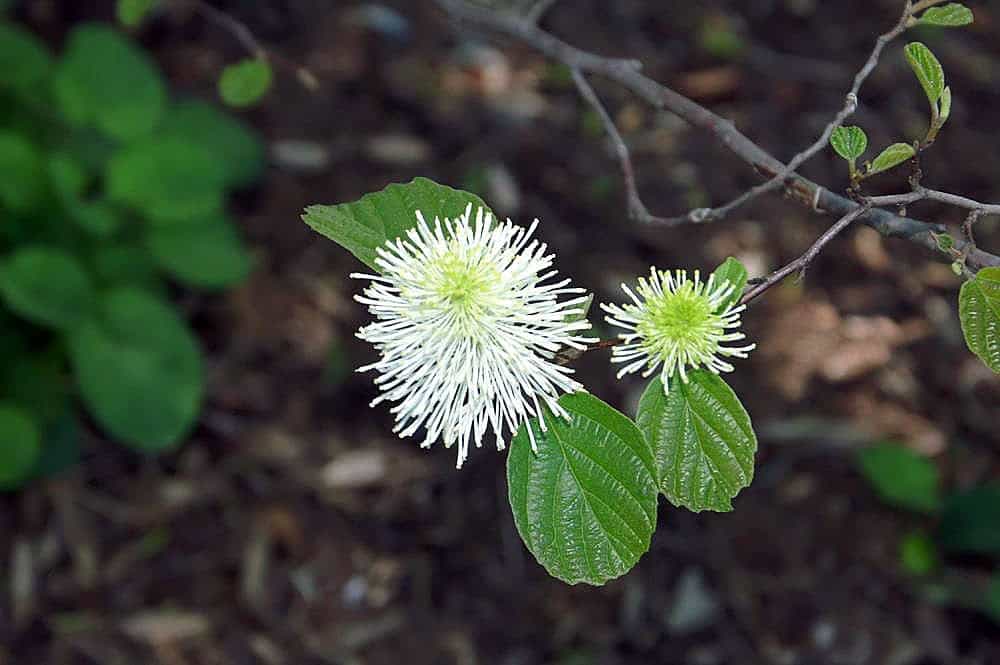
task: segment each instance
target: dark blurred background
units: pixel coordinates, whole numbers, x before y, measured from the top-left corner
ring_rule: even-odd
[[[348,274],[361,264],[298,220],[308,204],[341,202],[419,175],[480,193],[498,213],[522,223],[541,218],[540,234],[558,254],[558,268],[604,300],[619,299],[618,283],[656,266],[710,269],[732,254],[759,276],[800,254],[831,221],[772,195],[717,224],[677,229],[639,228],[627,218],[620,174],[597,117],[581,103],[565,70],[522,47],[454,28],[431,2],[321,2],[314,0],[213,2],[246,24],[273,52],[310,68],[321,84],[313,93],[280,67],[265,102],[241,115],[266,143],[269,166],[257,185],[237,194],[228,205],[256,255],[256,268],[245,284],[218,295],[173,292],[205,348],[210,387],[199,424],[185,444],[163,457],[142,457],[88,427],[82,462],[65,473],[0,497],[0,664],[455,664],[459,665],[772,664],[910,665],[1000,663],[1000,619],[978,600],[997,569],[996,557],[930,552],[932,573],[900,555],[909,533],[934,534],[936,521],[886,504],[858,469],[857,450],[888,439],[934,461],[947,493],[980,486],[1000,477],[1000,380],[964,348],[955,307],[960,280],[934,256],[861,227],[844,234],[815,262],[803,283],[786,282],[753,305],[744,320],[759,349],[731,375],[761,438],[756,479],[727,514],[692,514],[663,503],[652,547],[630,574],[602,588],[570,587],[549,577],[520,543],[507,505],[503,453],[481,449],[456,473],[453,452],[393,438],[389,410],[366,405],[377,394],[369,376],[352,373],[374,353],[352,335],[367,319]],[[783,160],[813,141],[837,109],[877,36],[895,23],[903,3],[894,0],[694,2],[562,0],[549,11],[543,26],[582,48],[643,61],[647,73],[735,122],[744,133]],[[925,184],[984,200],[1000,201],[999,25],[994,3],[974,2],[974,27],[916,32],[941,58],[956,100],[951,120],[924,161]],[[597,85],[633,150],[643,197],[654,213],[668,215],[727,201],[757,181],[753,172],[708,136],[598,80]],[[165,71],[171,97],[215,100],[219,70],[246,54],[231,34],[189,12],[170,10],[134,34]],[[878,146],[921,136],[927,105],[896,41],[865,88],[855,120]],[[57,49],[81,20],[114,21],[114,4],[24,0],[11,16]],[[583,382],[606,401],[632,414],[643,384],[631,378],[617,383],[602,351],[577,363]],[[844,165],[826,150],[802,171],[836,191],[847,187]],[[964,217],[957,211],[924,204],[909,211],[920,218],[957,226]],[[986,250],[1000,251],[996,220],[982,220],[977,239]],[[905,192],[905,176],[886,175],[871,187],[877,192]]]

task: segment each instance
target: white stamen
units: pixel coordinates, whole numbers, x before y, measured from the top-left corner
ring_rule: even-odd
[[[357,336],[375,345],[381,359],[360,369],[379,372],[375,382],[383,393],[373,403],[389,400],[397,420],[395,431],[404,438],[423,428],[427,434],[420,447],[429,447],[441,438],[447,448],[457,443],[459,469],[468,455],[470,444],[480,447],[487,430],[493,431],[498,451],[505,448],[507,436],[532,417],[540,417],[545,407],[557,415],[563,412],[555,401],[561,393],[581,391],[583,387],[569,376],[574,371],[551,361],[562,347],[581,349],[595,340],[581,335],[592,326],[586,320],[566,321],[583,301],[583,289],[568,287],[569,280],[541,284],[556,275],[547,246],[532,238],[537,220],[526,230],[509,222],[495,223],[490,213],[478,208],[473,219],[471,203],[459,219],[428,222],[417,211],[418,224],[403,237],[378,249],[376,262],[382,275],[352,274],[353,278],[371,280],[358,300],[367,306],[376,321],[360,329]],[[533,449],[537,445],[530,427],[527,432]]]
[[[714,373],[729,372],[735,368],[722,357],[746,358],[756,344],[735,347],[722,344],[745,339],[745,334],[733,330],[740,326],[740,316],[747,306],[733,303],[720,311],[720,306],[733,292],[736,286],[728,281],[717,282],[713,273],[705,282],[696,270],[690,280],[686,271],[678,270],[672,273],[651,268],[649,278],[639,277],[634,291],[623,283],[622,289],[632,302],[621,305],[603,303],[601,307],[608,315],[604,318],[609,324],[626,330],[618,336],[623,341],[612,350],[612,362],[624,364],[617,376],[640,372],[646,378],[659,369],[664,391],[668,391],[671,377],[678,374],[683,382],[688,382],[690,370],[702,367]]]

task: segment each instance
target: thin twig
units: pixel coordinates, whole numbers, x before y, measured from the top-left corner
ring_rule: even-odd
[[[307,68],[294,62],[278,53],[272,53],[259,41],[247,25],[225,12],[214,7],[204,0],[181,0],[186,4],[202,14],[205,18],[231,34],[254,58],[268,62],[273,62],[293,72],[296,77],[304,87],[313,92],[319,89],[319,82],[316,76]]]
[[[919,201],[930,200],[943,203],[960,208],[977,211],[981,215],[1000,215],[1000,204],[983,203],[966,197],[930,189],[917,185],[913,191],[905,194],[870,197],[864,200],[873,206],[904,206]]]
[[[736,129],[733,124],[688,98],[644,75],[635,60],[603,57],[568,44],[523,18],[470,5],[463,0],[435,0],[438,6],[452,18],[516,40],[573,69],[600,75],[620,84],[657,109],[668,110],[692,125],[708,132],[745,162],[770,180],[786,172],[786,166]],[[952,259],[938,248],[934,234],[942,232],[943,226],[896,215],[886,210],[872,208],[860,217],[861,221],[887,237],[902,237]],[[842,216],[858,208],[859,204],[818,185],[796,173],[790,173],[783,179],[791,197],[800,203],[821,212]],[[972,267],[1000,266],[1000,257],[973,247],[969,253],[968,264]],[[957,239],[956,246],[960,251],[965,243]]]
[[[611,348],[623,342],[618,338],[602,340],[589,344],[585,349],[574,349],[569,347],[565,347],[559,350],[554,358],[554,362],[559,365],[565,365],[580,358],[586,352]]]
[[[805,253],[768,276],[760,282],[752,286],[746,291],[741,299],[742,304],[749,303],[793,273],[798,273],[801,279],[812,262],[825,246],[851,224],[869,210],[869,206],[861,206],[844,215],[816,240]]]
[[[662,223],[669,224],[670,220],[652,215],[641,199],[637,188],[634,169],[628,149],[616,125],[594,90],[579,69],[572,69],[571,73],[574,81],[582,98],[598,113],[604,125],[606,133],[613,143],[620,162],[628,201],[628,210],[630,218],[641,223]]]
[[[855,76],[851,88],[845,97],[845,104],[824,128],[820,136],[808,147],[794,156],[783,169],[766,182],[754,187],[730,202],[720,207],[708,209],[695,209],[679,219],[694,222],[716,221],[725,217],[740,207],[762,195],[778,189],[801,165],[826,148],[833,131],[857,111],[860,89],[877,66],[884,48],[907,29],[909,20],[917,9],[906,2],[902,15],[893,28],[885,34],[879,36],[873,49],[865,63]],[[928,0],[920,4],[930,7],[944,0]]]

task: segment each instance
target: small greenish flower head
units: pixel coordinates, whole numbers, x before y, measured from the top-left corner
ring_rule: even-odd
[[[716,281],[714,274],[705,282],[701,282],[699,271],[694,271],[692,280],[684,269],[671,272],[651,268],[650,278],[640,277],[634,293],[623,283],[622,288],[632,301],[623,305],[601,304],[609,324],[627,330],[619,335],[621,343],[612,350],[612,362],[625,364],[618,373],[618,378],[630,373],[640,372],[647,377],[660,370],[664,391],[668,391],[670,378],[677,372],[686,383],[688,369],[704,368],[716,373],[733,371],[733,366],[722,358],[729,357],[745,358],[757,345],[729,346],[724,344],[745,339],[745,335],[737,331],[745,305],[722,306],[735,287],[728,281]]]

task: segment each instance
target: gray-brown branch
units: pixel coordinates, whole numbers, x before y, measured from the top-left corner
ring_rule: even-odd
[[[729,203],[700,214],[709,220],[722,219],[732,212],[761,195],[778,189],[802,165],[826,147],[834,130],[843,124],[845,120],[856,112],[861,88],[878,64],[881,54],[887,45],[906,30],[908,22],[916,10],[910,2],[906,2],[902,14],[894,27],[888,32],[878,37],[875,46],[863,66],[855,75],[850,91],[846,94],[844,105],[825,127],[818,138],[807,148],[794,156],[780,172],[764,183],[749,190]],[[928,6],[942,2],[944,0],[928,0]]]
[[[618,83],[657,109],[669,111],[696,127],[706,131],[764,177],[785,182],[786,191],[796,201],[815,210],[842,217],[859,209],[859,204],[835,193],[793,172],[788,172],[788,167],[739,131],[733,124],[690,99],[644,75],[640,64],[634,60],[604,57],[578,48],[550,34],[524,18],[471,5],[462,0],[435,0],[439,7],[454,19],[515,40],[529,46],[575,71],[599,75]],[[953,256],[940,249],[933,234],[945,232],[945,226],[899,216],[884,209],[874,208],[860,214],[859,220],[885,236],[904,238],[952,260]],[[955,239],[955,249],[966,254],[967,265],[975,269],[988,266],[1000,266],[1000,257],[969,245],[967,240]]]
[[[843,216],[816,240],[801,256],[769,275],[759,283],[754,284],[746,290],[740,302],[745,305],[753,300],[794,273],[804,276],[805,272],[824,247],[851,224],[869,210],[869,206],[857,207]]]
[[[600,100],[593,88],[578,69],[571,70],[573,79],[582,98],[597,112],[603,123],[606,133],[611,140],[619,159],[626,191],[630,218],[641,223],[657,223],[665,225],[675,225],[689,221],[658,217],[649,212],[641,198],[637,187],[634,168],[627,145],[610,115]]]

